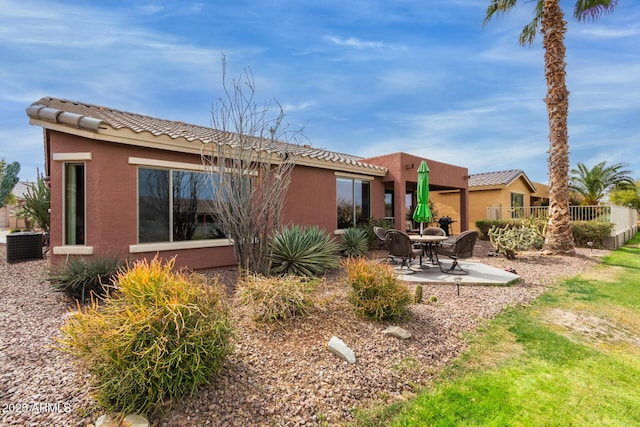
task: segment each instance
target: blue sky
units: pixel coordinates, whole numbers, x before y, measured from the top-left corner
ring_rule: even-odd
[[[547,182],[548,124],[544,99],[546,92],[540,35],[532,47],[521,47],[517,42],[520,31],[532,18],[533,3],[522,0],[510,14],[481,26],[490,0],[344,0],[178,1],[0,0],[0,157],[22,163],[21,179],[35,179],[37,167],[43,172],[42,130],[29,125],[24,109],[45,95],[206,126],[211,124],[211,105],[222,95],[221,56],[226,55],[228,75],[236,78],[245,67],[251,68],[257,83],[256,97],[260,102],[275,99],[284,107],[287,122],[296,127],[305,125],[304,134],[312,146],[366,157],[401,151],[469,168],[470,174],[522,168],[533,182]],[[640,174],[640,1],[621,0],[615,12],[592,23],[577,23],[572,16],[573,0],[562,1],[567,17],[567,82],[570,93],[569,136],[571,167],[580,161],[590,167],[601,161],[628,163],[636,180]]]

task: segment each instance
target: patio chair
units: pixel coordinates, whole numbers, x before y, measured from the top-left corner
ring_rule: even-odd
[[[446,233],[442,228],[438,227],[427,227],[423,229],[423,235],[431,235],[446,236]]]
[[[402,263],[400,269],[406,266],[409,270],[414,271],[410,266],[411,261],[417,257],[422,257],[422,248],[418,249],[414,248],[410,239],[407,234],[398,230],[388,230],[385,236],[385,242],[388,249],[390,258],[397,257],[401,259]]]
[[[470,230],[462,233],[457,237],[451,247],[438,247],[434,248],[434,252],[436,259],[441,271],[448,274],[469,274],[469,272],[461,268],[458,262],[458,260],[472,257],[475,244],[479,234],[477,230]],[[438,255],[444,255],[453,260],[451,267],[447,269],[443,269],[442,262],[438,259]]]
[[[378,243],[379,243],[378,247],[386,247],[385,242],[385,237],[387,230],[383,228],[378,226],[373,226],[373,231],[377,238]]]

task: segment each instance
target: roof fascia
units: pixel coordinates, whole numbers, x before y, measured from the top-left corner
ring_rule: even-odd
[[[98,140],[146,148],[159,149],[176,152],[201,155],[202,142],[198,140],[190,141],[183,137],[173,138],[166,135],[154,135],[147,131],[137,133],[127,128],[115,129],[105,123],[101,123],[96,132],[89,131],[46,121],[30,118],[29,124],[47,129],[78,136],[93,140]],[[296,165],[346,172],[379,177],[385,176],[387,172],[386,168],[381,170],[376,168],[371,168],[337,162],[330,162],[312,158],[302,155],[297,155],[295,161]],[[274,164],[278,164],[283,160],[274,152],[271,159]]]
[[[521,172],[521,173],[508,183],[507,186],[511,185],[512,184],[520,178],[524,180],[526,185],[528,186],[532,193],[536,193],[536,188],[534,185],[528,178],[524,172]]]

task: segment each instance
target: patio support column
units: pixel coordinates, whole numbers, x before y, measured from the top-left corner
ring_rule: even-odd
[[[469,229],[469,203],[468,205],[469,193],[468,188],[460,189],[460,233]]]
[[[405,231],[405,227],[406,209],[405,204],[406,182],[403,180],[394,180],[394,228],[398,230]]]

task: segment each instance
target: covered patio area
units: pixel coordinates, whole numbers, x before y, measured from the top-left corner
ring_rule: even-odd
[[[364,162],[382,166],[388,170],[382,181],[384,185],[385,218],[393,222],[393,228],[406,232],[408,228],[417,228],[412,219],[412,215],[417,203],[416,193],[418,176],[417,171],[421,161],[426,161],[429,169],[429,191],[450,191],[458,194],[460,218],[451,218],[459,223],[461,231],[465,231],[469,228],[468,183],[469,176],[467,168],[444,163],[405,153],[400,152],[381,156],[363,159]]]

